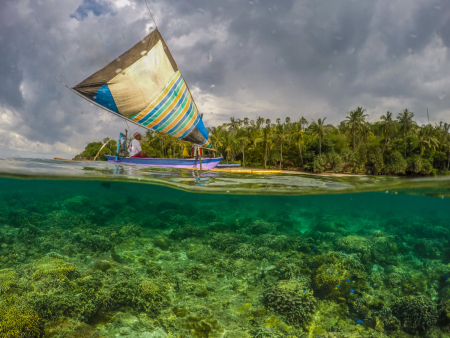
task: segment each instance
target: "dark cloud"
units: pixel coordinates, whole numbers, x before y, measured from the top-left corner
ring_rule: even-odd
[[[399,0],[356,1],[344,0],[340,2],[296,0],[275,1],[263,0],[242,1],[196,0],[152,0],[148,1],[159,27],[187,82],[207,123],[212,124],[226,121],[232,116],[254,118],[259,115],[273,119],[289,116],[295,121],[302,115],[315,118],[325,116],[334,123],[343,118],[348,111],[358,106],[365,106],[372,119],[376,119],[387,110],[397,112],[406,107],[415,112],[422,122],[426,122],[426,108],[430,111],[432,120],[448,119],[450,72],[448,53],[450,41],[450,2],[443,0],[433,1],[413,0],[406,2]],[[22,143],[36,146],[36,153],[61,153],[73,154],[80,151],[88,140],[99,140],[106,136],[114,137],[117,132],[126,127],[125,123],[89,104],[67,90],[54,79],[54,74],[73,86],[117,57],[149,33],[152,25],[144,0],[78,0],[56,1],[3,0],[0,15],[0,48],[3,57],[0,66],[0,147],[20,151]]]

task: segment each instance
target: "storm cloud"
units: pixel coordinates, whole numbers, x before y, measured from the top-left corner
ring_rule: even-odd
[[[373,121],[388,110],[396,113],[405,108],[412,110],[420,123],[427,123],[426,109],[430,111],[430,123],[449,119],[450,96],[450,73],[448,49],[450,45],[450,3],[446,1],[397,0],[361,1],[287,0],[279,1],[257,0],[247,1],[227,0],[150,0],[149,4],[159,28],[190,88],[208,126],[228,121],[230,117],[290,118],[295,121],[304,115],[307,119],[327,116],[327,121],[336,123],[357,106],[364,106]],[[123,121],[79,98],[55,80],[55,75],[72,87],[104,66],[146,36],[154,27],[144,0],[39,0],[3,0],[0,9],[0,80],[0,156],[21,156],[68,157],[80,152],[88,141],[101,140],[106,136],[115,137],[127,126]]]

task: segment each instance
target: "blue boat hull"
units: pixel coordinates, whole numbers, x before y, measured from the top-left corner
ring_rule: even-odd
[[[127,164],[148,166],[161,167],[169,167],[191,169],[200,169],[200,161],[196,159],[190,158],[183,159],[157,158],[142,158],[138,157],[134,158],[130,157],[118,157],[116,161],[116,156],[105,155],[105,156],[109,162]],[[201,161],[202,165],[202,169],[214,169],[217,165],[222,159],[221,157],[217,158],[202,158]]]

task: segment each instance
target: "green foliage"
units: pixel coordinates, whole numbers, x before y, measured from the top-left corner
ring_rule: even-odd
[[[94,158],[99,151],[103,145],[103,143],[101,142],[91,142],[86,145],[85,150],[79,155],[82,157]],[[105,146],[100,153],[98,160],[105,160],[107,159],[102,155],[108,154],[106,155],[113,155],[115,150],[114,148],[110,149],[109,147]],[[115,142],[117,148],[117,141],[116,143]]]
[[[371,171],[375,174],[380,174],[384,168],[384,163],[382,151],[381,147],[375,143],[367,143],[362,145],[358,149],[358,157],[361,164],[365,164],[369,168],[367,169]]]
[[[344,163],[340,155],[337,153],[333,151],[326,154],[326,166],[329,168],[334,172],[340,172],[343,170],[344,164]]]
[[[314,158],[313,165],[312,163],[313,171],[313,172],[317,173],[321,173],[324,172],[326,163],[326,155],[316,155]]]
[[[389,112],[380,117],[379,121],[372,123],[366,121],[368,115],[363,107],[358,107],[354,110],[349,112],[344,121],[340,122],[336,127],[326,123],[326,116],[309,122],[302,118],[296,123],[287,117],[283,123],[280,118],[274,123],[269,119],[258,117],[257,122],[244,119],[231,118],[230,122],[209,128],[208,131],[214,147],[217,151],[214,155],[223,157],[225,163],[239,163],[245,166],[259,167],[292,168],[301,168],[319,173],[328,170],[358,173],[387,174],[394,175],[403,174],[424,175],[432,172],[427,162],[426,171],[418,170],[414,164],[408,171],[398,153],[405,159],[417,155],[430,161],[431,165],[442,173],[448,168],[450,152],[450,124],[442,122],[437,126],[428,125],[418,126],[414,119],[414,114],[406,109],[399,113],[396,120],[393,113]],[[141,143],[142,149],[151,157],[164,157],[177,158],[182,157],[183,149],[190,151],[192,144],[155,132],[148,131],[142,138]],[[92,159],[101,147],[103,142],[90,142],[80,156]],[[116,141],[110,141],[100,154],[115,154]],[[322,164],[315,156],[327,154],[326,164]],[[213,154],[205,150],[205,157]],[[342,166],[339,160],[339,155],[342,160]],[[331,152],[334,158],[329,158]]]
[[[395,175],[400,174],[404,174],[406,169],[408,165],[407,162],[399,151],[394,151],[389,156],[385,167],[385,171],[387,174],[391,174]]]

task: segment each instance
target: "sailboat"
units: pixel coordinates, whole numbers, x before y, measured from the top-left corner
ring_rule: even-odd
[[[125,138],[120,134],[116,156],[105,155],[109,162],[154,166],[201,169],[214,169],[222,158],[202,158],[202,149],[212,149],[212,144],[187,84],[184,79],[160,32],[157,27],[151,33],[126,52],[101,69],[70,89],[92,103],[119,117],[140,127],[193,143],[194,147],[193,158],[147,158],[119,156],[119,148],[125,145],[120,141]]]

